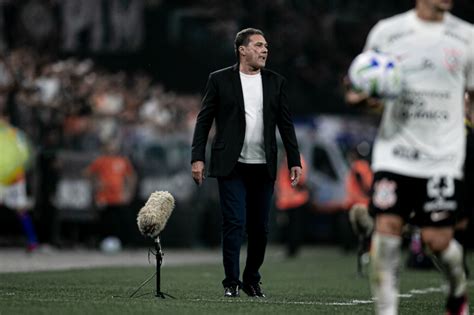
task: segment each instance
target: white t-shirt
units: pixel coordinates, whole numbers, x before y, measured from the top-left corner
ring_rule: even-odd
[[[387,101],[376,141],[374,145],[372,168],[376,171],[389,171],[408,176],[427,178],[433,176],[451,176],[461,179],[465,153],[464,113],[463,98],[465,89],[474,90],[474,27],[447,12],[442,22],[429,22],[419,19],[413,9],[402,14],[380,21],[370,32],[365,49],[376,49],[396,56],[402,67],[405,83],[405,87],[401,97],[394,101]]]
[[[242,87],[245,111],[246,129],[243,147],[238,161],[243,163],[254,164],[266,163],[264,147],[263,128],[263,91],[261,74],[250,75],[240,72],[240,76]]]

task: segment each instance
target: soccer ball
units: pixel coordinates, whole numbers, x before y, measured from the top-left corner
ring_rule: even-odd
[[[353,60],[349,69],[349,78],[353,87],[356,91],[363,92],[372,97],[389,98],[395,98],[399,96],[402,90],[402,78],[401,67],[395,58],[389,55],[372,50],[368,50],[360,54]]]
[[[103,253],[108,254],[114,254],[120,252],[122,249],[122,244],[119,238],[118,238],[114,236],[108,236],[103,239],[100,244],[100,248]]]

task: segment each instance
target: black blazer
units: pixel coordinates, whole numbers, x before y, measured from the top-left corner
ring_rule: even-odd
[[[211,149],[211,159],[209,167],[209,177],[219,177],[229,175],[237,162],[243,146],[246,128],[244,102],[238,64],[219,70],[210,74],[202,101],[202,107],[197,118],[192,145],[192,161],[205,161],[205,149],[210,129],[214,120],[216,124],[216,133]],[[288,157],[288,167],[301,166],[300,158],[297,141],[289,109],[285,78],[271,70],[261,69],[263,92],[264,147],[269,175],[272,179],[276,179],[277,157],[276,127],[277,125]]]

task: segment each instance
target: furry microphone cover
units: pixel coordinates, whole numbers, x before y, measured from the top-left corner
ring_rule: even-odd
[[[141,209],[138,214],[137,219],[138,228],[143,235],[148,236],[155,239],[164,228],[175,206],[175,201],[173,196],[168,191],[156,191],[150,195],[145,205]]]

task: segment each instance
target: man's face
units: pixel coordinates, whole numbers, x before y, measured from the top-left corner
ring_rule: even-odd
[[[249,42],[247,46],[240,46],[240,50],[242,61],[249,66],[255,69],[259,69],[265,67],[266,62],[268,54],[268,45],[264,37],[261,35],[256,34],[249,37]]]
[[[451,10],[451,9],[453,5],[453,0],[418,0],[423,2],[435,10],[439,12],[443,12]]]

